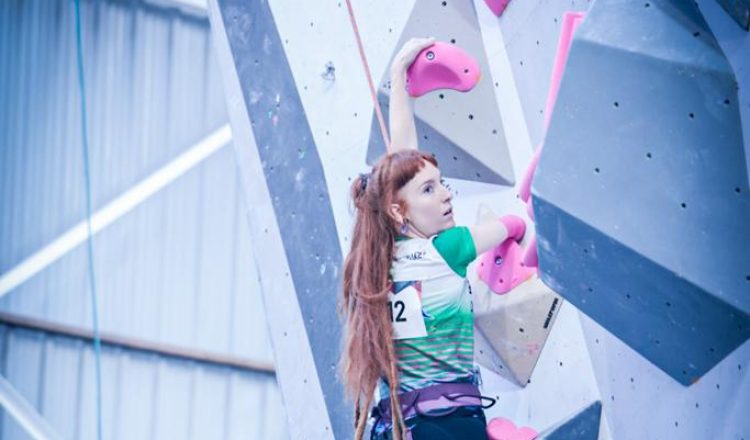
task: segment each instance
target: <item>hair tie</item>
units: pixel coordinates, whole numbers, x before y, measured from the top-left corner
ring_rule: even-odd
[[[366,189],[370,176],[369,172],[368,174],[361,173],[359,174],[361,191],[364,192]]]

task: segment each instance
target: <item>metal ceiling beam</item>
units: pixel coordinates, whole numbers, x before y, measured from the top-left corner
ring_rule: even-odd
[[[223,367],[228,367],[255,373],[271,374],[275,376],[275,366],[269,362],[228,355],[202,350],[193,349],[170,344],[161,343],[110,333],[100,333],[101,344],[155,354],[162,356],[203,363]],[[67,325],[9,313],[0,312],[0,324],[45,332],[83,340],[89,342],[93,340],[93,334],[91,330],[85,328]]]

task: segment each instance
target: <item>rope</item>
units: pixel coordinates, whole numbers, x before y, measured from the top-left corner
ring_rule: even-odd
[[[80,0],[75,0],[75,8],[78,78],[81,108],[82,149],[84,165],[87,225],[88,269],[92,306],[93,332],[93,341],[95,357],[96,375],[96,407],[97,439],[102,440],[101,370],[101,342],[99,333],[97,295],[94,265],[93,235],[91,221],[92,216],[91,199],[91,185],[87,128],[87,120],[83,52],[80,10]]]
[[[387,152],[391,152],[391,143],[378,100],[377,99],[377,95],[371,75],[356,21],[350,0],[346,0],[348,10],[351,24],[355,35],[358,46],[360,57],[365,71],[369,86],[374,107],[385,144]]]

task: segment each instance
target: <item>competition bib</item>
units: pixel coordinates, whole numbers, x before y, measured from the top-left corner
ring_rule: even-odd
[[[421,295],[421,283],[412,283],[395,293],[390,292],[388,304],[390,312],[390,317],[393,324],[394,332],[394,339],[404,339],[411,338],[426,337],[427,335],[422,308]]]

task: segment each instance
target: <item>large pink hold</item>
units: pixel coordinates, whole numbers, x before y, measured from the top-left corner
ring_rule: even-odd
[[[490,440],[532,440],[538,436],[538,432],[529,427],[517,428],[515,424],[511,421],[501,417],[495,417],[487,424],[487,433]]]
[[[575,31],[584,19],[586,13],[580,12],[569,12],[563,13],[561,34],[559,38],[556,56],[554,61],[550,87],[545,108],[545,119],[544,123],[545,131],[548,128],[551,116],[553,111],[570,48]]]
[[[434,44],[422,50],[417,56],[407,71],[407,91],[413,97],[417,97],[438,89],[451,89],[463,92],[469,91],[477,84],[481,73],[479,65],[475,59],[455,45],[443,42],[435,42]]]
[[[583,12],[566,12],[563,16],[561,33],[559,38],[556,56],[554,61],[552,75],[545,108],[544,130],[547,131],[556,100],[572,40],[574,33],[583,20],[585,15]],[[543,145],[539,145],[522,179],[519,190],[519,196],[527,205],[527,211],[531,219],[534,220],[531,196],[531,186],[542,151]],[[522,260],[526,267],[538,267],[538,253],[536,235],[530,241]]]
[[[531,185],[533,178],[540,156],[542,147],[540,146],[537,150],[528,166],[523,178],[520,184],[519,189],[519,195],[522,201],[529,202],[531,193]]]
[[[527,267],[532,268],[538,267],[538,257],[537,238],[535,234],[529,241],[525,252],[522,259],[522,263]]]
[[[520,284],[526,281],[536,273],[536,269],[527,267],[523,263],[522,247],[513,239],[507,239],[507,240],[481,255],[477,267],[477,272],[479,277],[494,293],[502,295],[507,293]]]
[[[485,0],[485,2],[490,9],[495,15],[499,17],[504,11],[508,4],[509,4],[510,0]]]

